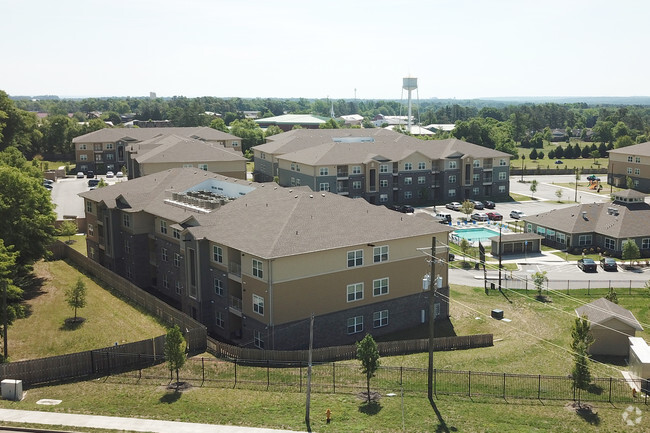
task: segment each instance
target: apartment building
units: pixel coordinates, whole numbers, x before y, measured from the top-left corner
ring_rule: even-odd
[[[239,152],[241,155],[241,138],[207,127],[183,127],[173,128],[158,127],[160,128],[106,128],[76,137],[72,141],[75,148],[75,158],[77,170],[83,172],[92,171],[98,174],[104,174],[108,171],[116,172],[126,166],[130,178],[134,177],[135,170],[129,154],[132,145],[146,141],[173,135],[200,141],[210,145]],[[156,146],[149,146],[147,150],[151,150]],[[138,155],[143,156],[143,148]],[[179,162],[177,166],[182,166],[183,162]]]
[[[616,187],[627,188],[627,177],[632,180],[633,189],[645,193],[650,193],[650,142],[646,142],[617,149],[609,150],[608,174],[608,182]]]
[[[368,333],[378,336],[415,327],[427,321],[429,290],[423,290],[422,278],[430,271],[430,248],[433,237],[437,244],[435,274],[442,282],[434,300],[435,318],[445,318],[449,316],[447,256],[448,227],[434,223],[424,215],[406,215],[327,192],[315,192],[306,187],[284,188],[271,183],[261,184],[222,176],[196,169],[177,168],[80,194],[84,200],[88,225],[87,256],[206,324],[211,335],[242,346],[272,349],[295,349],[308,347],[309,317],[315,315],[314,343],[316,347],[353,343]]]
[[[307,186],[316,191],[327,191],[354,198],[363,198],[373,204],[395,205],[400,204],[423,205],[470,199],[506,200],[509,196],[509,176],[510,158],[509,154],[455,139],[439,140],[422,140],[385,129],[340,129],[336,130],[295,130],[270,137],[267,143],[253,147],[255,162],[255,179],[262,182],[275,180],[282,186]]]

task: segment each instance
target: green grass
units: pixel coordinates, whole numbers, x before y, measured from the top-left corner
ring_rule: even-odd
[[[85,255],[87,254],[86,241],[85,235],[78,234],[69,237],[67,236],[56,236],[56,239],[66,243],[73,249]]]
[[[158,336],[166,333],[165,328],[152,317],[142,314],[135,308],[117,298],[107,291],[98,286],[96,282],[80,273],[64,261],[36,262],[35,273],[42,279],[42,285],[26,292],[26,305],[27,317],[16,320],[9,330],[8,347],[11,361],[52,356],[111,346],[117,342],[121,344]],[[65,325],[65,319],[74,317],[74,310],[69,307],[65,300],[65,290],[74,285],[80,275],[87,286],[87,306],[77,311],[78,316],[87,319],[75,329]]]
[[[514,201],[520,202],[525,201],[529,201],[533,200],[533,198],[529,196],[510,192],[510,198]]]
[[[548,159],[548,152],[555,149],[559,146],[566,148],[567,142],[545,142],[542,150],[546,156],[542,159],[530,160],[529,156],[533,149],[518,148],[519,152],[527,157],[524,161],[526,170],[533,170],[538,168],[549,169],[572,169],[579,168],[588,173],[590,169],[608,168],[608,158],[586,158],[568,159],[563,157],[561,158]],[[591,146],[593,142],[586,142],[572,138],[570,142],[573,147],[577,141],[582,149],[586,145]],[[517,160],[511,160],[512,168],[521,169],[522,163],[521,157]],[[554,164],[558,159],[563,161],[563,164]],[[596,143],[597,148],[601,143]],[[538,153],[541,150],[537,149]]]

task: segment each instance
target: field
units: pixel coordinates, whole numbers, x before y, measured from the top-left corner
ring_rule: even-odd
[[[543,159],[532,160],[529,158],[532,148],[518,148],[519,154],[527,157],[523,162],[527,170],[533,170],[537,168],[550,169],[556,168],[561,169],[572,169],[579,168],[588,173],[590,169],[607,168],[608,164],[608,158],[579,158],[575,159],[559,158],[548,159],[548,152],[555,149],[559,146],[566,148],[567,142],[544,142],[543,149],[537,149],[537,151],[543,151],[545,155]],[[569,141],[573,147],[577,142],[582,149],[586,145],[591,146],[593,142],[586,142],[573,138]],[[522,165],[522,160],[520,158],[516,160],[511,160],[511,164],[512,168],[521,169]],[[554,164],[557,159],[561,160],[564,164]],[[595,143],[598,148],[601,143]]]

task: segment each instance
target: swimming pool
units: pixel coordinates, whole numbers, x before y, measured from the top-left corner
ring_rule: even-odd
[[[477,241],[485,241],[491,237],[499,235],[499,232],[482,227],[475,227],[473,228],[460,228],[451,233],[451,234],[472,242]]]

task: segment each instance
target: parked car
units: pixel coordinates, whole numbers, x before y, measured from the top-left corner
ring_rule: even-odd
[[[496,212],[488,212],[487,215],[489,220],[496,221],[501,221],[503,220],[503,216],[500,213]]]
[[[94,172],[89,170],[89,171],[86,172],[86,177],[90,179],[90,178],[94,178]]]
[[[479,210],[483,210],[484,208],[484,204],[480,201],[474,200],[470,200],[470,202],[474,205],[474,209]]]
[[[88,187],[96,187],[99,183],[99,179],[89,179],[87,185],[88,183]]]
[[[43,183],[43,185],[46,189],[51,190],[53,189],[53,184],[49,183]]]
[[[559,164],[557,165],[562,164],[563,164],[563,161],[561,160],[557,160],[556,159],[555,164]]]
[[[495,204],[494,202],[489,200],[484,200],[483,203],[485,209],[493,209],[495,208]]]
[[[400,205],[396,210],[403,213],[414,213],[414,208],[410,205]]]
[[[618,269],[617,263],[615,259],[609,257],[605,257],[600,260],[600,266],[606,271],[617,271]]]
[[[442,212],[439,213],[435,213],[437,214],[433,217],[436,219],[441,223],[443,224],[447,224],[451,222],[452,218],[451,214]]]
[[[448,261],[450,262],[455,260],[455,254],[451,253],[449,253],[448,256]]]
[[[82,172],[77,172],[76,177],[79,178],[84,178],[85,176],[86,175]]]
[[[488,221],[489,218],[487,214],[482,212],[476,212],[478,213],[474,213],[471,215],[471,219],[477,221]]]
[[[515,219],[519,219],[525,216],[524,212],[519,210],[512,210],[510,213],[510,217]]]
[[[461,209],[462,205],[458,202],[452,202],[445,205],[447,209],[458,211]]]
[[[119,171],[114,175],[118,178],[122,178],[124,175],[122,171]]]
[[[114,177],[114,173],[111,171],[107,171],[106,176],[106,178],[112,178]]]
[[[577,264],[578,268],[582,270],[584,272],[597,272],[597,268],[596,264],[594,260],[589,258],[578,259]]]

